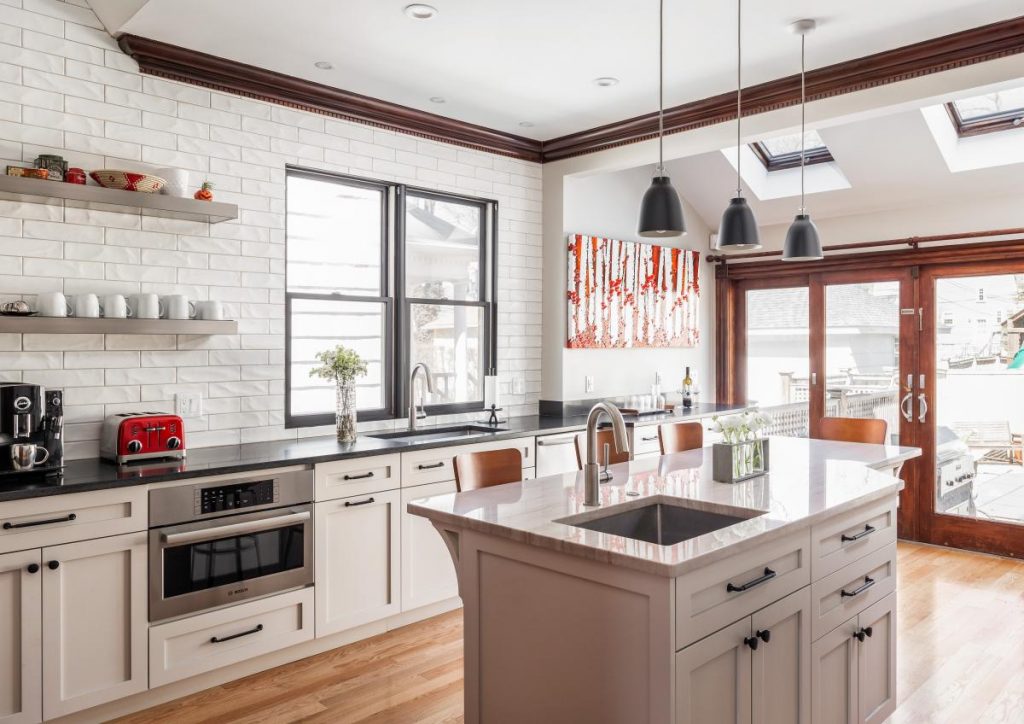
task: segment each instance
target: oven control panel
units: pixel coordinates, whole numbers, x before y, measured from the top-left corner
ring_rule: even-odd
[[[276,480],[270,479],[234,484],[200,488],[195,490],[195,509],[197,514],[206,514],[224,511],[231,511],[277,503],[279,499],[279,489]]]

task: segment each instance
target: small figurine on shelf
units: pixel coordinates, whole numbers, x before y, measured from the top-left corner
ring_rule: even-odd
[[[208,181],[204,181],[200,189],[194,193],[194,197],[196,200],[209,201],[213,201],[213,195],[212,190],[213,184]]]

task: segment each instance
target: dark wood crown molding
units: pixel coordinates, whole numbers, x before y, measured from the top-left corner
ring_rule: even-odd
[[[142,72],[426,138],[530,161],[554,161],[651,139],[657,136],[657,113],[651,113],[542,142],[472,124],[192,50],[133,35],[122,35],[118,40],[123,51],[137,61]],[[928,75],[1024,52],[1024,16],[1023,16],[808,71],[807,76],[807,99],[814,101]],[[730,92],[665,109],[665,133],[677,133],[736,119],[736,93]],[[743,116],[759,114],[799,104],[800,94],[799,74],[743,89]]]

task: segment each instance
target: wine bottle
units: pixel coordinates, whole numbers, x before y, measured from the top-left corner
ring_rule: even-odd
[[[682,405],[684,409],[690,409],[693,405],[693,397],[692,393],[693,387],[693,380],[691,376],[690,368],[688,365],[685,369],[685,375],[683,380],[682,393]]]

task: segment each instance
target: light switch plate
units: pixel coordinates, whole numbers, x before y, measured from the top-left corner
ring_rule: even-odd
[[[176,414],[183,418],[193,418],[202,416],[202,393],[177,393],[175,396],[175,410]]]

